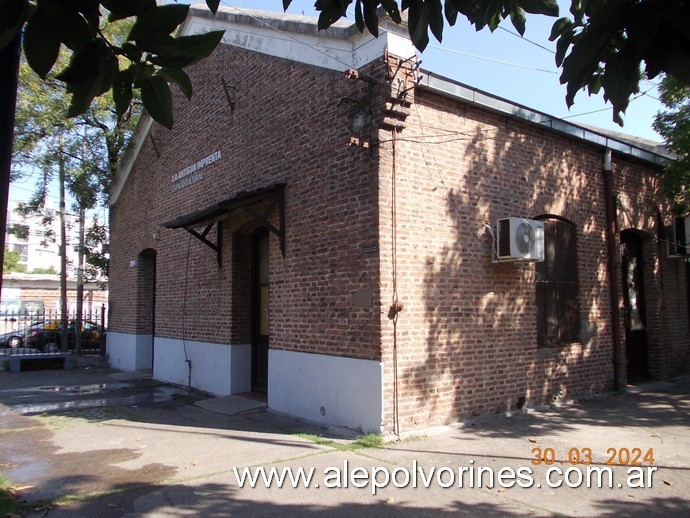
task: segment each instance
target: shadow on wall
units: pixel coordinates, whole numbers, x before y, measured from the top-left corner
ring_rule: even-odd
[[[601,162],[596,154],[571,153],[568,142],[545,140],[540,132],[524,133],[508,128],[490,135],[478,130],[463,151],[449,150],[467,168],[448,178],[451,188],[446,195],[446,213],[453,226],[453,242],[427,258],[424,279],[424,303],[428,330],[425,360],[417,365],[402,366],[400,378],[415,381],[419,405],[417,417],[438,424],[478,415],[601,392],[610,388],[613,374],[611,365],[610,314],[606,266],[604,202],[601,180]],[[573,223],[577,230],[581,341],[552,348],[538,348],[534,263],[491,264],[492,239],[486,225],[494,226],[498,218],[513,216],[533,218],[542,215],[558,216]]]

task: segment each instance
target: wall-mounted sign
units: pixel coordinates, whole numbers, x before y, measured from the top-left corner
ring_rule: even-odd
[[[220,150],[219,150],[195,162],[172,175],[172,191],[173,193],[190,186],[200,181],[204,178],[200,170],[213,163],[221,159],[222,155]]]

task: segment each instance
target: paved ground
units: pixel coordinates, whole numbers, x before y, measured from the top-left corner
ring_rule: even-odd
[[[608,395],[573,404],[504,416],[490,416],[430,437],[415,437],[378,448],[358,448],[354,441],[332,436],[325,430],[260,410],[239,415],[227,415],[196,406],[184,390],[126,376],[112,377],[114,371],[91,367],[70,371],[0,372],[0,472],[12,480],[26,501],[49,500],[59,504],[47,510],[48,516],[229,516],[286,516],[317,512],[337,516],[433,516],[450,515],[519,516],[688,516],[690,512],[690,378],[633,387],[629,393]],[[579,471],[586,476],[588,467],[605,468],[611,447],[627,463],[626,451],[640,451],[642,482],[652,487],[628,487],[628,466],[612,466],[613,488],[549,487],[546,478],[556,485],[567,471],[571,485],[576,485]],[[314,469],[312,488],[239,487],[233,468],[253,467]],[[377,482],[385,482],[385,467],[401,487],[410,475],[408,487],[399,488],[390,483],[374,491],[364,476],[376,472]],[[558,459],[552,464],[532,465],[535,448]],[[585,460],[591,451],[592,464],[570,465],[567,458]],[[491,484],[488,467],[496,476]]]

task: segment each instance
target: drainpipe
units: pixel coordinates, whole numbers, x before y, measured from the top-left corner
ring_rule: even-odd
[[[614,390],[621,390],[627,385],[626,374],[620,329],[621,325],[619,302],[619,292],[618,285],[619,279],[617,245],[617,231],[615,202],[613,192],[612,165],[612,149],[606,149],[604,156],[603,174],[606,217],[606,237],[608,256],[607,268],[610,292],[613,351],[614,385]]]

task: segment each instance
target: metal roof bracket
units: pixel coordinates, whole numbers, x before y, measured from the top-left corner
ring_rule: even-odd
[[[207,225],[202,233],[198,233],[194,228],[188,227],[184,227],[189,233],[216,252],[217,263],[219,268],[222,266],[222,221],[218,221]],[[216,243],[211,242],[206,237],[214,225],[216,226]]]

